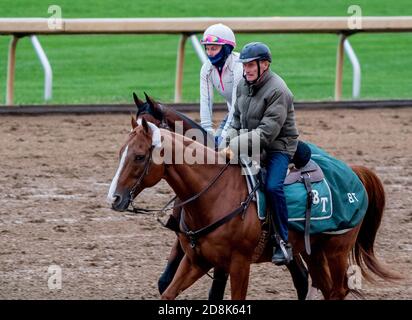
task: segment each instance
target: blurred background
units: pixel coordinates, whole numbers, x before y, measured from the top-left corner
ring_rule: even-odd
[[[160,101],[173,102],[177,51],[180,35],[39,35],[38,38],[53,68],[53,98],[47,102],[52,104],[105,103],[131,103],[131,91],[148,92]],[[228,0],[189,1],[169,0],[148,1],[140,0],[104,0],[100,1],[68,0],[0,0],[0,17],[50,17],[48,10],[49,5],[59,5],[62,10],[62,18],[212,17],[305,16],[350,16],[347,8],[353,4],[353,0],[327,1],[320,0],[306,1],[289,0],[277,1],[270,0],[250,1]],[[272,69],[284,78],[293,92],[297,101],[318,100],[332,100],[334,96],[336,57],[338,37],[332,34],[237,34],[237,53],[249,41],[261,41],[270,45],[273,55]],[[362,74],[360,99],[401,99],[412,98],[412,33],[359,33],[350,37],[350,42],[360,61]],[[28,37],[19,40],[17,47],[14,104],[44,104],[44,73]],[[186,42],[182,102],[199,102],[199,74],[201,63],[189,41]],[[361,7],[363,16],[403,16],[412,15],[412,8],[410,0],[389,1],[385,0],[360,0],[355,3]],[[5,104],[8,48],[11,36],[0,36],[0,104]],[[352,99],[352,67],[345,56],[342,99]]]

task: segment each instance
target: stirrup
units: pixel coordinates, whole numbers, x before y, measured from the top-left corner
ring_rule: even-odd
[[[280,248],[284,257],[285,258],[281,261],[275,262],[277,261],[273,261],[273,256],[271,261],[277,265],[289,264],[292,259],[293,261],[292,246],[291,248],[290,244],[287,244],[282,240],[280,239],[277,246],[275,248],[275,252],[277,248]]]

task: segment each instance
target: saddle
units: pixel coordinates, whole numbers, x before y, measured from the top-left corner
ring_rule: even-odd
[[[305,225],[304,230],[305,248],[308,255],[311,253],[310,242],[310,227],[311,211],[313,198],[312,187],[312,183],[318,182],[324,180],[324,173],[317,163],[310,159],[303,167],[297,168],[293,163],[284,181],[284,185],[288,185],[296,183],[303,183],[307,192],[307,196],[305,216]],[[242,167],[247,177],[246,178],[249,190],[251,190],[258,182],[260,185],[260,195],[257,191],[254,199],[258,205],[262,202],[262,197],[264,197],[263,190],[265,190],[266,176],[266,168],[262,168],[258,167],[249,159],[245,157],[240,157]]]
[[[291,168],[288,169],[288,172],[283,185],[288,185],[299,182],[304,183],[304,180],[307,179],[312,183],[322,181],[324,178],[324,174],[322,170],[316,162],[312,160],[308,160],[310,161],[303,167],[298,169],[292,164]],[[260,168],[258,176],[259,182],[264,189],[266,181],[266,168],[262,167],[264,168]]]

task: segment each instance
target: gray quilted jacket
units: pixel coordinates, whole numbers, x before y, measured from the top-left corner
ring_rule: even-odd
[[[232,150],[238,150],[239,144],[245,145],[247,142],[249,152],[251,152],[252,140],[253,136],[255,141],[260,139],[260,147],[261,151],[271,152],[278,151],[286,153],[293,157],[296,150],[298,141],[297,139],[299,134],[295,124],[295,117],[293,101],[293,95],[282,78],[269,69],[262,76],[258,83],[249,86],[243,78],[239,83],[237,89],[237,97],[234,109],[234,115],[228,130],[228,139],[230,139],[230,146]]]

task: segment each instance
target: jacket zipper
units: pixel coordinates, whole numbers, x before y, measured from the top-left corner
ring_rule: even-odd
[[[222,91],[224,91],[224,87],[222,79],[223,75],[224,67],[222,68],[222,72],[220,75],[218,68],[216,67],[219,77],[220,82],[222,89]]]

